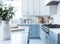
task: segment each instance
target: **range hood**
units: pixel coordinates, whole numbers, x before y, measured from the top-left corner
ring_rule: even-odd
[[[59,1],[60,3],[60,0],[50,0],[45,4],[48,6],[53,5],[57,5],[58,3]]]
[[[57,5],[59,3],[56,1],[52,1],[48,3],[47,6],[52,5]]]

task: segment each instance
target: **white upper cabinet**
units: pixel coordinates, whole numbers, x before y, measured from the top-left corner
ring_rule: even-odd
[[[40,0],[34,0],[33,4],[35,5],[33,7],[34,15],[39,15],[39,11],[40,7],[39,4],[40,6],[39,2],[40,4]]]
[[[37,15],[35,16],[40,15],[52,15],[57,14],[57,6],[55,5],[57,5],[59,0],[44,0],[46,1],[42,0],[22,0],[22,15],[34,15],[32,16]],[[46,6],[49,5],[51,6]],[[52,6],[53,5],[55,6]]]
[[[28,9],[29,15],[33,15],[33,0],[28,0]]]
[[[28,3],[28,0],[22,0],[22,15],[27,15],[28,11],[27,13],[28,5],[27,7]]]
[[[39,15],[40,13],[40,0],[22,0],[22,14],[25,15]]]
[[[44,0],[40,0],[40,15],[49,15],[49,6],[47,6],[45,5],[45,1]]]

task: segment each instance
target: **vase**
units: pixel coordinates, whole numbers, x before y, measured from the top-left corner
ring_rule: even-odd
[[[9,21],[1,21],[0,32],[0,40],[10,40],[11,35],[10,24],[9,26]]]

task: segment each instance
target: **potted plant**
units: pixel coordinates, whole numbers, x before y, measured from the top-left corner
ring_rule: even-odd
[[[14,8],[15,7],[11,6],[11,3],[8,7],[7,4],[0,4],[0,16],[1,24],[0,28],[1,26],[0,33],[0,40],[9,40],[10,38],[10,33],[11,35],[10,31],[11,33],[9,23],[10,19],[12,19],[14,15],[14,10],[13,12]]]
[[[51,24],[53,23],[53,18],[50,16],[48,16],[48,23]]]

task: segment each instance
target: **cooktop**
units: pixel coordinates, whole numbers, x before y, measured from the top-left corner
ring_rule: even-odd
[[[42,25],[45,26],[49,28],[60,28],[60,25],[56,24],[46,24]]]

